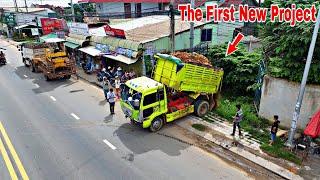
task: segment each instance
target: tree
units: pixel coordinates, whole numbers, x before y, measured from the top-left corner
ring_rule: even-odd
[[[268,72],[271,76],[288,79],[292,81],[301,81],[305,64],[306,59],[311,41],[314,24],[313,22],[306,23],[306,22],[297,23],[295,27],[291,27],[289,23],[283,22],[270,22],[269,18],[266,23],[262,27],[260,32],[263,39],[262,43],[265,57],[267,61]],[[311,83],[320,83],[320,36],[318,36],[317,42],[314,54],[313,62],[311,66],[308,82]],[[291,7],[291,4],[295,4],[299,7],[304,8],[311,7],[312,4],[315,4],[318,9],[320,6],[320,2],[318,1],[307,0],[303,1],[299,0],[292,0],[286,1],[274,0],[273,3],[279,4],[280,7]],[[267,4],[270,5],[270,0],[269,0]]]
[[[91,12],[91,13],[95,12],[95,8],[94,4],[90,3],[84,3],[80,4],[73,4],[74,8],[74,10],[76,22],[83,22],[84,14],[84,12]],[[72,21],[72,14],[71,7],[68,7],[64,9],[66,17],[65,18],[66,20],[71,21]]]

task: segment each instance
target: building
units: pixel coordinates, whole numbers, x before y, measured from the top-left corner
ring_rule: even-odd
[[[37,22],[39,27],[41,27],[41,26],[40,18],[53,17],[55,16],[55,12],[47,8],[18,8],[17,12],[15,8],[10,8],[4,7],[3,9],[3,13],[5,17],[10,17],[10,22],[6,24],[6,29],[4,30],[8,36],[8,37],[12,37],[14,32],[19,32],[20,35],[21,31],[21,30],[25,29],[24,31],[30,31],[30,29],[26,30],[26,28],[30,28],[30,26],[35,27],[37,26]],[[38,22],[35,21],[36,17],[38,18]]]
[[[169,34],[170,36],[170,17],[163,15],[157,15],[153,16],[150,16],[133,19],[113,25],[111,25],[109,29],[111,29],[123,32],[125,37],[120,38],[118,37],[112,37],[112,35],[107,36],[105,29],[106,26],[89,30],[91,36],[90,41],[90,46],[78,49],[80,51],[85,52],[92,56],[100,56],[103,63],[100,63],[104,66],[119,66],[126,70],[134,69],[138,75],[150,75],[154,64],[153,57],[155,53],[163,53],[172,52]],[[176,36],[175,41],[175,50],[182,50],[189,49],[190,45],[189,41],[190,33],[189,31],[190,27],[190,23],[181,21],[181,18],[177,16],[175,20],[175,32]],[[195,37],[194,44],[197,45],[201,43],[201,34],[205,28],[206,23],[202,22],[195,22]]]
[[[164,11],[166,7],[168,7],[170,0],[84,0],[79,2],[94,3],[96,4],[96,12],[95,16],[102,17],[106,17],[128,18],[132,18],[141,17],[147,15],[149,15],[149,13],[153,13],[157,12]],[[94,14],[90,14],[91,17]]]

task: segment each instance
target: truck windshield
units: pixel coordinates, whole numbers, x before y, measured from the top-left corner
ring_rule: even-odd
[[[135,110],[139,110],[142,95],[141,93],[134,90],[127,86],[128,85],[122,84],[120,88],[121,88],[121,99],[128,104],[132,106]]]

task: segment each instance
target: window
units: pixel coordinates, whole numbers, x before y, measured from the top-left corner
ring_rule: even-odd
[[[212,41],[212,29],[202,29],[201,32],[201,42]]]
[[[157,102],[157,93],[151,93],[153,94],[146,95],[144,98],[143,105],[146,106],[154,103]]]
[[[164,90],[163,89],[159,89],[158,91],[158,95],[159,101],[164,100]]]

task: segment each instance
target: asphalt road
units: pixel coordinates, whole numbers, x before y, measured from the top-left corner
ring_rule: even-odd
[[[108,107],[104,99],[102,90],[85,82],[73,80],[63,80],[46,82],[41,73],[33,73],[22,64],[20,55],[16,48],[5,41],[0,40],[0,48],[6,48],[5,53],[9,64],[0,67],[0,180],[10,179],[16,174],[19,179],[28,178],[33,180],[52,179],[89,179],[96,180],[105,179],[109,180],[116,179],[199,179],[249,179],[246,173],[226,163],[215,156],[195,147],[158,134],[153,134],[138,127],[133,126],[126,120],[118,107],[116,107],[116,116],[109,116]],[[161,133],[167,133],[176,129],[169,126],[163,129]],[[1,149],[1,140],[4,145]]]

